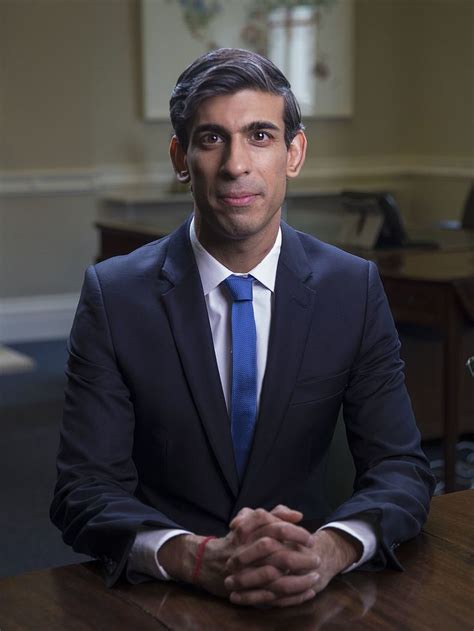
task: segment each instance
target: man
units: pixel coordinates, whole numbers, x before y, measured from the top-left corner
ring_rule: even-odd
[[[169,105],[174,132],[169,152],[179,182],[192,184],[194,217],[168,237],[125,256],[106,261],[88,269],[71,336],[65,411],[58,462],[58,481],[51,514],[68,544],[104,561],[109,586],[123,573],[133,582],[151,577],[192,582],[237,604],[288,606],[313,598],[337,573],[359,567],[399,567],[393,552],[398,543],[417,534],[426,517],[433,485],[404,385],[398,338],[375,266],[296,231],[280,221],[287,179],[297,176],[305,160],[306,142],[298,107],[287,80],[271,62],[255,54],[237,49],[219,49],[196,60],[179,78]],[[329,516],[324,502],[319,465],[331,441],[341,402],[356,473],[353,496]],[[300,525],[302,518],[323,521],[323,528],[309,532]],[[244,284],[250,294],[243,298],[236,293]]]

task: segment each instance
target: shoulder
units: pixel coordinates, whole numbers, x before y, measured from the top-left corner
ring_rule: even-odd
[[[125,278],[139,277],[157,273],[161,268],[166,257],[170,237],[168,236],[163,238],[149,243],[125,255],[117,256],[102,261],[94,266],[95,272],[101,281],[122,280]]]
[[[333,263],[337,263],[344,266],[367,266],[367,260],[363,258],[350,253],[338,247],[323,241],[309,234],[296,230],[295,231],[301,243],[311,260],[317,260],[323,258],[327,259]]]
[[[162,276],[165,281],[167,277],[166,271],[175,274],[187,269],[193,263],[192,249],[189,242],[189,222],[187,221],[173,232],[161,239],[149,243],[137,249],[126,255],[111,258],[96,264],[93,268],[101,284],[105,286],[119,286],[123,292],[128,283],[138,284],[152,280],[155,281]]]
[[[338,278],[349,280],[353,278],[366,278],[372,271],[376,271],[376,265],[364,258],[352,254],[335,246],[325,242],[311,235],[297,230],[287,225],[282,225],[282,232],[290,250],[298,256],[303,256],[312,274],[317,278],[329,277],[333,279]]]
[[[377,301],[385,295],[376,264],[364,258],[353,255],[339,248],[324,242],[311,235],[299,231],[282,224],[283,243],[281,260],[286,267],[292,270],[295,277],[299,278],[306,286],[318,295],[318,299],[335,308],[343,310],[347,308],[355,312],[359,306],[363,311],[368,301]]]

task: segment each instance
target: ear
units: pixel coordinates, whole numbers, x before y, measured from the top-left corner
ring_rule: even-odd
[[[293,139],[287,151],[287,165],[286,174],[288,178],[292,178],[297,177],[300,172],[305,160],[307,144],[307,140],[304,132],[300,129]]]
[[[187,165],[186,153],[176,136],[174,134],[170,143],[169,152],[176,176],[179,182],[184,184],[190,182],[190,177]]]

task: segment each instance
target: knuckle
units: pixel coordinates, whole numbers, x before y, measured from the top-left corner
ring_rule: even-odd
[[[272,586],[272,590],[281,598],[286,598],[293,595],[294,591],[292,583],[288,576],[282,576],[279,580],[275,581]]]
[[[246,551],[245,549],[239,549],[241,550],[237,550],[231,558],[231,561],[232,567],[236,567],[240,566],[245,563]]]
[[[224,582],[224,584],[226,588],[229,593],[236,591],[237,591],[243,588],[242,581],[240,577],[236,575],[233,579],[232,584],[230,584],[226,582]]]
[[[271,535],[271,537],[281,541],[285,539],[285,535],[284,524],[283,522],[274,522],[268,526],[268,530],[267,530]]]
[[[277,567],[284,571],[288,570],[287,559],[287,555],[286,551],[283,551],[275,549],[271,551],[272,559],[272,563]]]
[[[288,577],[283,577],[282,580],[276,582],[275,587],[275,591],[283,597],[288,597],[292,596],[299,591],[296,586],[294,582]]]
[[[286,556],[285,562],[287,569],[291,572],[295,572],[301,569],[301,564],[300,564],[298,559],[293,555],[290,554]]]
[[[258,548],[259,552],[266,553],[270,553],[273,549],[273,542],[272,538],[268,537],[262,537],[257,543]]]
[[[261,570],[262,580],[266,582],[271,582],[275,577],[271,567],[270,566],[266,566]]]
[[[292,595],[294,590],[293,590],[291,585],[285,582],[281,584],[280,589],[280,593],[286,596],[288,596]]]
[[[278,522],[277,526],[276,524],[277,532],[283,537],[284,537],[290,534],[292,529],[292,525],[287,523],[288,522]]]
[[[281,572],[275,567],[271,566],[266,566],[265,571],[265,578],[270,582],[277,580],[281,576]]]
[[[236,524],[234,530],[235,535],[238,536],[243,531],[244,527],[244,520],[240,521],[240,519]]]
[[[237,554],[227,563],[228,571],[232,572],[236,572],[237,571],[242,567],[242,563],[240,557],[241,556]]]

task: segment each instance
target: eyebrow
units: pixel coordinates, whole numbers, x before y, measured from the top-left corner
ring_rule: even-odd
[[[280,127],[273,122],[261,120],[263,121],[254,121],[240,128],[238,131],[244,133],[266,129],[270,130],[281,131]],[[228,135],[228,130],[224,127],[220,125],[211,123],[204,123],[197,126],[193,131],[193,137],[204,132],[210,132],[219,134],[224,136]]]
[[[243,127],[242,131],[246,132],[255,131],[263,129],[269,129],[277,131],[281,131],[280,130],[279,126],[269,121],[255,121]]]

